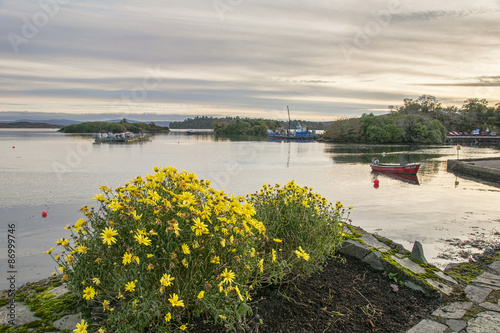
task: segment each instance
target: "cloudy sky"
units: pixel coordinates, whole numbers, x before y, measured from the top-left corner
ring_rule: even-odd
[[[485,98],[494,104],[500,101],[500,0],[375,0],[371,1],[351,0],[188,0],[0,0],[0,115],[9,111],[88,113],[147,113],[193,115],[235,115],[251,117],[282,118],[288,105],[294,118],[313,120],[333,120],[339,117],[359,116],[365,112],[386,113],[388,105],[399,105],[404,98],[416,98],[424,93],[434,95],[446,105],[461,105],[465,98]]]

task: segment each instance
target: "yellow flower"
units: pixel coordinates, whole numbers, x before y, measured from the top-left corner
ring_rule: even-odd
[[[97,201],[104,201],[106,200],[103,194],[101,193],[102,194],[98,194],[94,196],[92,200]]]
[[[134,256],[133,255],[132,260],[136,262],[137,265],[141,264],[140,263],[140,258],[138,256]]]
[[[101,328],[96,332],[99,333],[105,333],[106,329],[105,331],[105,328]]]
[[[52,248],[51,248],[45,252],[43,253],[46,254],[51,254],[51,253],[54,248],[53,246]]]
[[[211,260],[210,262],[212,263],[219,264],[220,264],[220,260],[219,256],[214,256]]]
[[[154,256],[153,254],[147,254],[147,258],[150,258]]]
[[[195,202],[195,197],[192,193],[188,192],[182,192],[182,194],[178,195],[177,198],[179,203],[178,206],[181,207],[188,207],[194,204]]]
[[[76,249],[77,252],[81,253],[85,253],[87,252],[87,248],[84,246],[78,246]]]
[[[184,305],[183,301],[178,299],[178,295],[174,293],[173,295],[170,295],[169,301],[172,305],[173,307],[177,306],[182,307],[184,307]]]
[[[83,298],[87,299],[85,300],[93,299],[95,295],[95,291],[93,287],[88,287],[84,289]]]
[[[183,331],[187,329],[187,326],[183,324],[184,325],[182,325],[178,328]]]
[[[238,287],[239,286],[235,286],[234,288],[240,300],[243,301],[243,298]]]
[[[227,283],[227,282],[231,284],[234,280],[235,276],[235,273],[230,270],[229,272],[227,269],[226,267],[224,271],[220,276],[224,278],[222,282],[223,283]]]
[[[190,254],[190,250],[188,245],[184,243],[182,246],[182,249],[183,253],[187,255]]]
[[[168,287],[168,286],[172,285],[172,281],[176,278],[170,276],[170,275],[165,273],[162,277],[160,281],[161,285],[164,286]]]
[[[135,290],[136,285],[135,285],[134,281],[131,281],[127,283],[125,287],[125,290],[130,292],[134,292]]]
[[[200,292],[197,297],[199,299],[203,299],[204,297],[204,291],[200,291]]]
[[[108,208],[112,209],[113,211],[114,212],[120,208],[121,208],[121,206],[117,199],[113,199],[111,203],[111,204],[108,205]]]
[[[309,260],[310,256],[309,254],[305,253],[301,246],[299,246],[299,250],[298,251],[296,250],[295,252],[298,258],[302,258],[307,261]]]
[[[123,256],[123,260],[122,261],[123,265],[125,265],[129,263],[131,263],[132,256],[133,255],[129,253],[125,253]]]
[[[182,261],[181,261],[184,267],[187,268],[188,268],[188,264],[186,259],[184,259],[186,258],[182,259]]]
[[[273,248],[272,250],[272,262],[275,262],[276,260],[276,252]]]
[[[280,243],[283,241],[280,239],[273,239],[274,242]]]
[[[104,300],[103,303],[103,310],[105,311],[109,309],[110,302],[108,300]]]
[[[93,278],[92,281],[97,285],[98,285],[102,282],[98,279],[100,278]]]
[[[101,234],[101,237],[103,241],[103,244],[108,244],[108,246],[112,244],[112,243],[116,243],[116,239],[114,236],[118,235],[118,232],[112,228],[107,226]]]
[[[64,274],[62,277],[63,282],[64,281],[67,281],[68,279],[68,275]]]
[[[77,232],[79,232],[83,225],[86,223],[84,219],[79,219],[75,224],[74,226]]]
[[[164,316],[164,318],[167,323],[170,322],[171,318],[172,317],[170,312],[168,313]]]
[[[155,267],[154,266],[153,264],[149,264],[147,268],[147,270],[151,270]]]
[[[147,246],[151,245],[151,241],[148,237],[141,234],[136,234],[134,237],[139,244],[145,244],[143,245]]]
[[[74,333],[87,333],[87,329],[88,325],[82,318],[81,322],[76,324],[76,329],[73,330]]]
[[[191,227],[192,231],[194,231],[196,236],[200,236],[204,234],[208,234],[209,232],[207,226],[209,225],[204,224],[199,218],[195,218],[194,220],[193,218],[194,224],[195,225]]]

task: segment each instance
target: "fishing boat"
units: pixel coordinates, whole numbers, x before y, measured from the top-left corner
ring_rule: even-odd
[[[395,164],[385,164],[379,163],[378,159],[373,159],[371,166],[372,171],[381,172],[395,173],[400,174],[408,174],[412,175],[417,173],[421,165],[420,163],[409,164],[405,163]]]
[[[288,129],[280,128],[274,131],[268,129],[267,132],[269,139],[275,139],[296,140],[310,140],[314,139],[314,133],[308,130],[307,127],[299,125],[293,130],[291,128],[290,113],[287,105],[288,116],[289,120],[289,125]]]

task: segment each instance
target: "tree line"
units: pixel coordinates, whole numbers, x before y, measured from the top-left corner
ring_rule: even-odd
[[[110,132],[115,133],[130,132],[137,133],[141,132],[148,133],[152,133],[169,132],[169,128],[156,125],[154,122],[146,123],[139,122],[135,123],[130,123],[125,118],[118,122],[86,122],[78,124],[73,124],[66,126],[62,127],[59,131],[66,133],[106,133]]]
[[[173,129],[213,129],[216,134],[236,134],[259,135],[266,135],[266,129],[276,130],[279,127],[288,128],[289,126],[293,129],[298,125],[306,126],[310,129],[325,129],[333,122],[316,122],[301,120],[281,121],[261,118],[257,119],[252,118],[226,117],[197,116],[193,118],[188,118],[182,121],[175,122],[171,122],[169,127]]]
[[[410,98],[405,99],[400,107],[389,106],[389,114],[377,116],[370,114],[364,114],[359,118],[342,119],[337,121],[324,132],[324,139],[341,142],[395,143],[441,143],[445,141],[447,131],[469,132],[474,129],[497,131],[500,127],[500,103],[493,107],[488,105],[488,100],[475,98],[467,99],[460,108],[455,106],[444,107],[438,99],[431,95],[422,95],[415,100]]]

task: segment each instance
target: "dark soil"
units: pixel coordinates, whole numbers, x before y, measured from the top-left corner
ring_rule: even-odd
[[[290,332],[393,332],[405,332],[421,320],[428,317],[442,302],[436,298],[430,298],[419,292],[406,287],[397,285],[384,274],[374,270],[357,259],[339,256],[328,261],[323,270],[302,281],[298,281],[286,285],[265,287],[254,296],[252,305],[253,315],[247,326],[247,332],[259,333]],[[211,325],[206,321],[199,320],[195,323],[191,322],[190,332],[224,332],[224,327]]]

